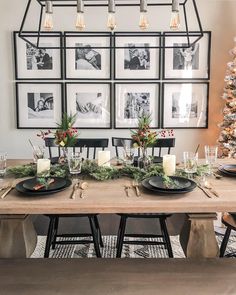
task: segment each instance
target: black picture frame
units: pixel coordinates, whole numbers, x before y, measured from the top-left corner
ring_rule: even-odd
[[[47,81],[55,80],[55,81],[63,79],[63,49],[51,49],[45,45],[46,53],[50,50],[50,58],[56,58],[56,62],[52,63],[52,68],[55,64],[56,68],[57,75],[53,76],[48,69],[42,71],[35,69],[33,69],[33,65],[32,61],[30,62],[29,58],[26,51],[25,52],[21,46],[28,46],[29,52],[37,49],[30,44],[18,37],[19,32],[14,30],[13,34],[14,54],[15,80],[19,80],[33,80],[31,81],[38,80],[38,81],[49,80]],[[44,38],[50,38],[51,41],[57,37],[59,45],[62,47],[63,41],[63,37],[62,32],[46,32],[41,36],[40,40],[47,40]],[[36,37],[36,33],[32,31],[27,31],[28,34],[33,38],[32,43],[33,44]],[[19,57],[19,55],[25,53],[25,59]],[[28,70],[28,64],[31,67]],[[45,76],[47,72],[48,76]],[[32,53],[31,57],[34,55]],[[35,67],[35,62],[34,65]]]
[[[64,87],[63,83],[59,82],[15,82],[16,100],[16,117],[17,129],[57,129],[57,122],[60,122],[64,108]],[[53,106],[53,112],[54,110],[54,106],[57,108],[56,117],[51,118],[45,117],[34,117],[36,110],[32,110],[29,106],[29,100],[33,98],[35,103],[35,94],[49,94],[50,88],[49,90],[49,85],[58,86],[54,90],[58,91],[55,96],[56,98],[59,93],[62,96],[58,99],[56,107],[54,99],[52,100]],[[24,113],[24,107],[26,112],[28,110],[28,118],[25,117]],[[45,91],[43,92],[34,92],[38,85],[43,87],[38,87],[38,91]],[[31,92],[27,92],[27,85],[28,87]],[[43,124],[38,124],[40,121],[41,118]],[[27,99],[23,93],[27,94]],[[47,124],[50,122],[50,118],[52,124]],[[28,126],[26,123],[23,122],[28,122]],[[20,85],[22,87],[20,90]],[[39,100],[42,98],[38,99]],[[46,110],[41,110],[44,111]]]
[[[147,85],[153,85],[152,89],[156,92],[149,95],[149,99],[151,96],[152,100],[150,100],[145,104],[149,103],[149,111],[152,115],[154,120],[150,127],[153,129],[160,129],[160,90],[161,86],[160,82],[152,82],[154,81],[139,83],[141,82],[135,82],[131,81],[127,82],[120,81],[122,82],[115,82],[113,85],[113,89],[114,103],[113,101],[114,109],[113,107],[114,113],[114,129],[133,129],[137,128],[137,114],[135,114],[135,118],[125,118],[125,107],[124,102],[120,101],[120,99],[117,95],[117,86],[121,86],[125,87],[126,85],[127,90],[124,89],[123,93],[128,95],[129,91],[133,90],[135,94],[139,94],[143,93],[146,94]],[[118,111],[121,117],[118,120],[117,115]],[[118,110],[118,106],[122,108],[123,105],[123,110]],[[138,100],[135,97],[130,99]],[[146,97],[142,103],[146,103],[145,102]],[[132,85],[134,87],[128,87]],[[136,124],[133,124],[134,120]],[[117,123],[121,121],[123,123]],[[150,101],[153,103],[151,105]],[[122,93],[122,89],[120,92]],[[137,97],[140,98],[140,96]]]
[[[92,32],[77,32],[68,31],[64,32],[64,44],[68,48],[64,49],[64,64],[65,80],[79,80],[83,81],[88,80],[88,81],[93,80],[99,80],[103,81],[112,79],[112,70],[113,66],[112,59],[112,49],[111,51],[112,43],[112,34],[109,32],[98,32],[100,31]],[[92,70],[91,71],[85,70],[81,75],[69,75],[68,70],[69,69],[72,71],[72,61],[69,61],[68,55],[68,51],[69,52],[77,50],[72,46],[68,45],[68,40],[71,40],[68,38],[81,38],[82,42],[88,38],[107,38],[109,45],[109,49],[108,46],[100,46],[96,47],[96,46],[92,47],[93,51],[96,50],[106,51],[107,52],[107,56],[106,60],[108,64],[106,69],[105,70],[108,74],[102,77],[100,77],[99,73],[96,72]],[[103,65],[105,68],[105,61],[104,64],[101,60],[101,64],[100,66],[102,70]],[[93,76],[92,73],[97,74]],[[74,74],[76,69],[73,69],[74,70]]]
[[[79,88],[82,92],[83,91],[88,88],[88,91],[92,91],[92,85],[96,91],[101,91],[99,90],[103,87],[101,86],[107,86],[108,93],[107,94],[108,105],[107,108],[104,108],[104,113],[103,111],[102,116],[107,118],[107,121],[104,123],[108,125],[106,126],[99,126],[99,124],[98,120],[93,124],[90,125],[92,126],[86,125],[83,126],[82,121],[77,127],[77,120],[74,126],[75,128],[82,129],[112,129],[112,105],[113,107],[112,98],[112,84],[109,82],[87,82],[82,81],[78,82],[66,82],[65,85],[65,108],[66,112],[78,113],[77,112],[77,110],[72,110],[72,109],[68,107],[69,103],[69,102],[68,98],[72,99],[74,97],[73,93],[73,89],[69,92],[69,86],[73,86],[78,85],[78,90]],[[96,106],[89,102],[88,104],[84,106],[84,109],[88,119],[88,113],[89,113],[88,109],[91,108],[92,110]],[[90,94],[93,92],[87,92]],[[109,114],[107,113],[109,110]],[[74,94],[76,94],[75,91]]]
[[[209,96],[209,82],[203,81],[196,82],[167,82],[162,84],[162,99],[161,104],[162,113],[161,124],[161,128],[176,129],[207,129],[208,127]],[[180,99],[182,100],[181,106],[177,104]],[[168,120],[172,121],[168,125]],[[183,121],[188,120],[189,120],[189,123]],[[182,107],[182,111],[180,111],[180,107]],[[189,117],[186,117],[188,113]],[[181,122],[176,122],[179,120]]]
[[[202,80],[206,81],[210,79],[210,68],[211,46],[211,31],[203,31],[203,37],[193,45],[194,48],[190,47],[190,52],[188,55],[184,55],[189,49],[185,48],[177,49],[179,48],[167,48],[163,49],[162,68],[162,76],[163,80]],[[164,33],[163,42],[164,46],[172,45],[171,35],[169,36],[169,32]],[[183,41],[187,46],[183,32],[176,32],[176,37],[175,35],[174,41],[178,40],[181,45]],[[191,35],[197,34],[197,32],[191,32]],[[173,43],[175,46],[179,43]],[[190,39],[194,37],[190,37]],[[186,61],[186,57],[188,58]]]
[[[114,80],[145,80],[143,81],[150,80],[148,81],[160,80],[161,66],[161,49],[157,47],[161,45],[161,33],[159,32],[115,32],[113,36],[114,40],[113,42],[114,46]],[[139,62],[139,66],[143,68],[139,70],[137,69],[133,69],[132,73],[129,77],[127,70],[128,68],[125,69],[127,61],[125,63],[125,54],[127,53],[123,51],[130,47],[124,45],[128,43],[122,44],[119,43],[119,38],[123,38],[123,39],[127,38],[127,42],[136,42],[140,43],[142,38],[144,39],[143,43],[144,42],[150,42],[151,38],[153,38],[151,46],[144,47],[145,43],[139,46],[134,46],[134,52],[139,50],[143,53],[143,50],[149,49],[147,52],[149,57],[148,58],[149,65],[148,65],[150,73],[145,72],[145,66],[140,64]],[[121,66],[117,64],[118,57],[117,59],[118,52],[123,58],[123,64],[122,69],[117,69]],[[150,61],[155,57],[157,61],[152,63]],[[156,75],[150,75],[151,71],[156,72]],[[118,76],[118,70],[123,72]],[[150,41],[145,41],[146,37]],[[157,44],[153,41],[156,39]],[[157,50],[157,54],[153,53]],[[144,62],[146,60],[143,58]],[[134,40],[137,38],[137,41]]]

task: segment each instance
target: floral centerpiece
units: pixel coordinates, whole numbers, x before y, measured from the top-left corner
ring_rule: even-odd
[[[143,116],[138,119],[138,129],[136,130],[131,130],[131,136],[134,142],[134,147],[140,148],[142,153],[141,157],[142,165],[140,165],[144,167],[148,165],[149,160],[147,156],[147,148],[153,145],[157,140],[158,133],[156,131],[152,131],[150,128],[151,123],[152,119],[151,118],[151,114],[144,114]]]
[[[77,129],[73,127],[76,121],[76,113],[75,115],[64,113],[62,117],[61,123],[57,123],[57,128],[55,132],[48,130],[47,132],[41,131],[40,132],[37,136],[42,137],[40,138],[45,139],[48,135],[52,134],[55,138],[55,143],[62,148],[63,153],[63,157],[66,158],[67,154],[67,148],[69,147],[73,147],[75,144],[78,137],[78,133]]]

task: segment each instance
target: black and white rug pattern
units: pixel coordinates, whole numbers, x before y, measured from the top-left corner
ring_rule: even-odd
[[[56,245],[56,249],[50,251],[50,258],[91,258],[96,257],[94,249],[93,244],[82,244],[80,245]],[[168,256],[166,250],[164,246],[134,245],[123,245],[122,258],[167,258]],[[104,247],[101,250],[101,254],[103,258],[116,258],[116,236],[103,236]],[[185,256],[181,247],[179,240],[179,236],[170,236],[174,257],[177,258],[184,258]],[[46,240],[46,236],[38,236],[38,240],[36,248],[31,258],[43,258],[44,254],[45,244]],[[236,236],[231,236],[227,246],[226,255],[230,256],[230,254],[236,252]],[[216,233],[217,240],[220,247],[223,238],[223,234]]]

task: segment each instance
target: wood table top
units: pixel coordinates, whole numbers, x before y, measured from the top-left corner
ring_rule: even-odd
[[[14,189],[3,199],[0,199],[0,214],[64,214],[87,213],[156,213],[160,212],[165,213],[191,213],[236,212],[236,178],[230,177],[224,177],[220,179],[212,178],[211,182],[215,190],[219,193],[220,197],[215,197],[209,198],[198,188],[191,192],[186,194],[172,195],[158,195],[148,192],[141,188],[141,197],[137,197],[134,190],[131,191],[131,196],[127,198],[124,188],[124,184],[130,179],[118,179],[101,182],[93,180],[88,180],[89,187],[86,191],[86,196],[83,200],[78,196],[74,199],[70,199],[72,191],[72,187],[55,194],[43,196],[26,196],[19,193]],[[8,166],[25,163],[27,161],[21,160],[8,160]]]

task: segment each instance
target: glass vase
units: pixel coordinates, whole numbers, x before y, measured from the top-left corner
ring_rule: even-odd
[[[146,148],[142,148],[141,151],[141,155],[138,159],[138,166],[140,169],[144,169],[145,170],[149,167],[151,163],[150,158],[147,154],[147,150]]]
[[[61,152],[62,152],[59,158],[59,163],[64,164],[62,163],[67,163],[68,161],[68,147],[61,147]]]

